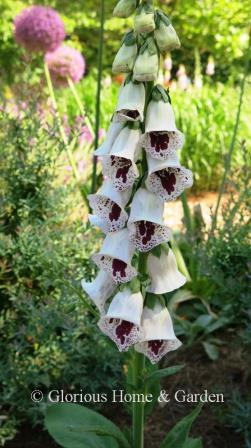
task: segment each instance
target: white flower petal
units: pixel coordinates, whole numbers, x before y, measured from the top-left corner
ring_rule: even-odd
[[[122,157],[130,160],[136,162],[140,154],[140,139],[142,134],[139,129],[130,129],[129,127],[125,126],[121,131],[114,142],[114,143],[109,154],[118,157]]]
[[[155,28],[154,12],[146,12],[144,8],[142,8],[140,13],[135,15],[134,26],[135,31],[138,33],[148,33],[152,32]]]
[[[121,192],[128,189],[131,189],[136,179],[139,175],[138,169],[136,164],[130,160],[126,158],[113,156],[108,156],[103,159],[102,163],[103,171],[103,175],[109,178],[112,182],[115,189]]]
[[[181,343],[175,336],[171,317],[166,307],[162,307],[158,302],[153,310],[146,307],[144,308],[142,318],[142,340],[138,343],[135,346],[136,351],[142,353],[149,358],[152,363],[156,363],[167,353],[180,347]]]
[[[105,140],[101,146],[93,153],[97,156],[99,156],[108,155],[116,138],[119,134],[123,127],[123,123],[112,121],[107,132],[107,135]]]
[[[137,120],[143,121],[143,117],[145,101],[145,89],[142,83],[138,84],[136,83],[130,82],[125,84],[121,90],[119,96],[118,102],[116,106],[115,112],[115,120],[120,121],[139,121]]]
[[[155,54],[150,54],[148,50],[148,48],[143,54],[139,54],[137,57],[133,70],[133,79],[139,81],[143,82],[146,81],[155,81],[157,78],[158,74],[159,62],[157,53]]]
[[[97,277],[91,282],[86,282],[84,278],[81,282],[81,285],[84,291],[88,294],[91,299],[95,304],[101,313],[104,313],[105,304],[107,300],[114,292],[117,286],[112,280],[110,276],[103,271],[99,271]]]
[[[125,43],[124,42],[115,57],[112,68],[112,72],[115,73],[124,73],[131,72],[133,68],[134,64],[137,54],[137,46],[136,44],[130,45],[125,45]]]
[[[107,223],[102,217],[95,215],[93,215],[89,214],[88,217],[89,221],[92,226],[100,228],[100,229],[103,233],[107,234],[109,230],[109,227]]]
[[[170,292],[183,286],[186,282],[186,277],[181,274],[178,269],[175,256],[172,250],[170,248],[167,254],[165,250],[162,250],[160,258],[157,257],[150,253],[148,257],[147,263],[147,267],[149,275],[151,279],[151,283],[148,288],[148,292],[156,294],[164,294]]]
[[[167,26],[162,20],[160,23],[160,27],[155,30],[154,34],[158,47],[161,52],[165,52],[180,48],[180,41],[175,30],[171,24]]]

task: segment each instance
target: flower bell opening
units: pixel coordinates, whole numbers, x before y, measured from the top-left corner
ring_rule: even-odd
[[[106,222],[107,232],[114,232],[121,229],[125,226],[128,216],[127,214],[117,203],[106,197],[101,195],[94,195],[90,200],[90,205],[93,209],[96,214],[97,215]]]
[[[139,251],[144,252],[148,252],[153,248],[161,243],[170,239],[171,235],[170,229],[166,226],[147,221],[139,221],[130,225],[130,239],[132,243]]]
[[[120,352],[126,351],[133,345],[138,342],[140,334],[140,327],[131,322],[124,320],[120,319],[108,318],[104,317],[99,321],[98,325],[102,332],[103,332],[115,342]]]
[[[99,254],[93,254],[93,260],[97,265],[101,269],[108,273],[116,283],[126,283],[128,282],[137,275],[137,270],[127,263],[120,259],[111,257],[111,256]]]
[[[131,187],[132,187],[135,180],[138,176],[138,170],[135,163],[129,159],[121,157],[113,156],[105,157],[103,161],[103,171],[104,175],[109,177],[112,181],[113,185],[117,190],[122,191]]]
[[[147,152],[154,158],[161,159],[166,159],[170,154],[174,150],[181,149],[183,145],[184,141],[183,134],[178,131],[164,131],[160,132],[150,132],[143,135],[142,140],[142,144]]]
[[[191,171],[185,168],[181,167],[174,168],[172,167],[167,167],[167,168],[151,173],[148,177],[146,181],[146,185],[149,190],[159,196],[165,201],[171,201],[176,199],[186,188],[190,188],[193,182],[192,173]]]
[[[141,343],[137,344],[136,350],[141,353],[145,355],[151,362],[153,364],[155,364],[159,362],[168,352],[173,351],[177,349],[181,346],[181,342],[177,339],[173,340],[168,340],[170,341],[162,340],[156,340],[148,341]]]

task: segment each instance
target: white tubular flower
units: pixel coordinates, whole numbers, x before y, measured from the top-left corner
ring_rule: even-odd
[[[138,8],[135,16],[134,25],[134,30],[138,33],[148,33],[152,32],[155,28],[154,11],[154,10],[151,6],[142,3]]]
[[[141,136],[141,131],[138,129],[131,129],[126,125],[121,131],[114,143],[108,156],[103,158],[103,174],[112,180],[112,182],[115,188],[120,191],[130,188],[139,174],[137,167],[135,162],[138,160],[141,148],[139,144]]]
[[[130,216],[128,222],[128,227],[130,234],[130,240],[137,249],[142,252],[146,252],[165,241],[169,240],[171,236],[171,230],[166,226],[164,224],[163,220],[164,204],[163,200],[158,197],[144,188],[140,188],[136,192],[132,202]]]
[[[127,73],[132,71],[135,61],[137,54],[137,49],[136,38],[133,32],[132,31],[128,33],[127,33],[122,42],[122,45],[115,57],[112,68],[113,73]]]
[[[171,317],[167,308],[162,306],[159,302],[152,308],[144,307],[142,318],[142,330],[143,336],[141,341],[135,345],[135,350],[147,356],[153,364],[159,362],[161,358],[169,352],[175,350],[181,346],[181,342],[176,337],[174,333]]]
[[[108,233],[109,229],[107,222],[102,218],[96,215],[94,215],[88,214],[88,218],[90,223],[92,226],[97,227],[104,233]]]
[[[156,13],[156,28],[154,34],[158,47],[161,52],[165,52],[174,50],[179,48],[181,44],[175,30],[171,24],[169,19],[163,12],[158,10]]]
[[[181,274],[178,269],[176,259],[174,253],[170,248],[168,252],[164,249],[161,249],[161,254],[159,258],[151,253],[149,255],[147,261],[147,268],[149,275],[151,279],[151,283],[147,291],[154,294],[164,294],[170,292],[183,286],[186,282],[186,277]]]
[[[133,79],[141,82],[148,81],[153,81],[157,79],[159,66],[159,61],[157,49],[153,39],[152,38],[148,38],[140,49],[139,53],[136,60],[133,70]]]
[[[113,186],[112,182],[109,180],[105,180],[100,190],[96,194],[92,194],[88,196],[90,206],[99,219],[101,219],[101,224],[105,223],[105,233],[112,232],[120,230],[125,226],[128,216],[124,209],[130,197],[131,191],[130,189],[126,190],[122,192],[118,192]]]
[[[143,121],[144,108],[145,102],[145,88],[143,83],[135,83],[131,81],[124,84],[120,92],[117,105],[115,111],[114,120],[123,122],[128,121]]]
[[[99,156],[108,155],[114,142],[116,138],[119,134],[123,127],[123,123],[112,121],[107,132],[106,138],[102,145],[93,153],[97,156]]]
[[[98,325],[102,332],[103,332],[115,342],[120,351],[125,351],[140,340],[141,332],[140,327],[142,311],[143,311],[143,298],[141,292],[133,293],[128,287],[117,293],[113,299],[105,316],[101,317]]]
[[[193,176],[191,171],[181,166],[180,165],[177,153],[174,149],[171,153],[170,151],[166,160],[153,159],[150,155],[147,155],[148,169],[148,176],[146,182],[146,186],[148,190],[160,197],[165,201],[173,201],[187,188],[191,187],[193,183]]]
[[[84,278],[81,282],[81,285],[83,289],[88,295],[97,307],[102,315],[104,312],[105,304],[108,298],[112,296],[115,291],[117,286],[115,282],[111,278],[108,274],[100,270],[96,278],[91,282],[86,282]]]
[[[136,7],[136,0],[120,0],[115,7],[113,11],[113,16],[116,17],[123,18],[127,18],[135,11]]]
[[[146,116],[146,120],[145,133],[142,137],[142,145],[149,154],[154,158],[165,160],[169,156],[170,151],[179,149],[183,146],[184,140],[183,134],[176,128],[174,115],[172,107],[169,102],[151,100],[148,106]]]
[[[99,268],[103,270],[109,274],[116,283],[124,283],[128,282],[137,275],[136,269],[130,264],[134,251],[133,247],[129,240],[129,234],[128,229],[124,229],[117,232],[112,233],[108,233],[104,241],[99,253],[93,255],[92,258]]]

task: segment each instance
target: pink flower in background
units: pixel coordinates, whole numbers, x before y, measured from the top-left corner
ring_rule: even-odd
[[[70,78],[74,83],[78,83],[83,76],[85,71],[85,61],[83,57],[79,51],[71,47],[64,45],[54,50],[56,51],[46,53],[45,60],[48,66],[53,83],[58,87],[65,87],[68,85],[67,78]]]
[[[65,35],[64,23],[56,11],[49,7],[37,6],[33,6],[25,9],[14,19],[15,34],[15,38],[18,44],[22,45],[28,52],[42,52],[53,51],[63,42]]]

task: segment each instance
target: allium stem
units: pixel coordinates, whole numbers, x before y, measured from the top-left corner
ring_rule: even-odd
[[[67,78],[67,80],[69,87],[71,90],[74,98],[79,108],[81,114],[84,119],[87,126],[90,132],[92,137],[94,137],[94,132],[93,127],[89,118],[86,114],[85,110],[82,103],[77,91],[77,90],[72,80],[73,79]]]
[[[96,104],[96,108],[95,131],[95,136],[94,147],[95,151],[98,148],[99,138],[100,110],[100,106],[101,86],[102,75],[103,55],[104,30],[105,12],[105,7],[104,0],[101,0],[100,3],[101,10],[100,23],[99,43],[98,60],[98,76],[97,83]],[[97,162],[97,156],[93,155],[93,162],[92,183],[91,192],[94,193],[96,189]]]
[[[80,191],[81,195],[87,205],[88,203],[85,192],[82,190],[80,182],[80,178],[76,163],[70,146],[64,129],[62,123],[59,113],[56,99],[52,83],[50,73],[48,67],[46,63],[44,63],[44,70],[50,97],[52,102],[53,108],[54,108],[58,126],[62,141],[63,141],[68,160],[72,168],[73,172],[73,174],[77,182],[78,187]]]
[[[144,448],[144,403],[140,402],[133,402],[133,448]],[[134,350],[133,369],[133,382],[134,388],[137,393],[144,393],[144,385],[142,385],[142,372],[144,368],[145,364],[145,356],[135,351]]]

